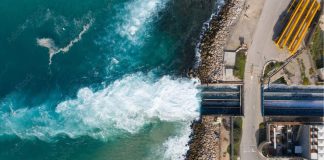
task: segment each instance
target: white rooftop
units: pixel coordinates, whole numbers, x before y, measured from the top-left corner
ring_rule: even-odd
[[[319,139],[318,142],[318,146],[324,146],[324,139]]]
[[[225,51],[224,56],[224,63],[225,67],[233,67],[235,66],[236,52]]]
[[[320,153],[324,154],[324,147],[323,146],[319,146],[318,149],[318,153]]]
[[[318,154],[318,160],[324,160],[324,154]]]
[[[318,132],[318,139],[324,139],[324,132]]]
[[[226,68],[225,71],[225,76],[226,80],[233,80],[234,78],[233,71],[234,70],[230,68]]]
[[[324,125],[317,125],[317,127],[319,131],[317,132],[324,132]]]
[[[313,160],[317,160],[318,158],[318,154],[316,153],[311,153],[311,159]]]

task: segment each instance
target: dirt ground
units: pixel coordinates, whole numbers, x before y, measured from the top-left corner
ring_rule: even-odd
[[[230,143],[230,131],[227,131],[224,126],[223,124],[221,127],[220,142],[221,140],[221,160],[228,160],[230,159],[230,155],[228,154],[227,149]]]
[[[250,46],[252,42],[253,34],[255,30],[264,4],[264,0],[245,0],[245,5],[240,18],[236,25],[232,30],[233,30],[233,32],[225,48],[228,50],[232,50],[237,48],[241,45],[241,41]]]
[[[324,30],[324,14],[322,14],[320,18],[320,22],[319,23],[321,30]]]
[[[283,73],[284,71],[285,80],[287,81],[288,85],[298,85],[303,84],[302,75],[301,77],[302,73],[301,66],[303,65],[305,68],[304,72],[306,77],[309,79],[310,85],[314,85],[316,82],[316,76],[314,63],[312,60],[310,54],[309,56],[309,51],[305,50],[307,51],[305,51],[295,59],[293,60],[285,67]],[[311,70],[313,70],[313,73],[311,73]]]

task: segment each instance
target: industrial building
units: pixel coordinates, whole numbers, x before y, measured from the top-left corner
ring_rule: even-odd
[[[264,156],[268,158],[279,159],[299,159],[320,160],[324,160],[324,124],[299,124],[295,122],[276,122],[267,124],[267,141],[260,144],[261,149]]]
[[[288,50],[291,54],[295,54],[299,47],[306,34],[309,27],[317,12],[319,11],[320,7],[320,3],[316,0],[293,0],[290,6],[287,11],[287,16],[288,20],[283,30],[277,39],[275,39],[275,44],[281,49],[288,49]]]
[[[305,150],[303,153],[303,157],[313,160],[324,160],[324,126],[322,125],[305,125],[303,126],[302,127],[302,133],[301,131],[302,136],[301,147]]]

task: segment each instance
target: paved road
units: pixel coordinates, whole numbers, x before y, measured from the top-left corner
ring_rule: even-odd
[[[291,0],[265,0],[261,16],[258,23],[257,28],[254,34],[251,46],[249,47],[245,69],[244,82],[244,109],[245,114],[243,120],[243,131],[241,144],[240,155],[242,160],[254,160],[261,159],[257,152],[257,132],[259,124],[263,121],[261,114],[260,97],[260,83],[259,81],[263,66],[268,60],[283,60],[290,56],[288,53],[282,53],[277,49],[272,40],[272,37],[274,33],[273,29],[278,20],[280,15],[286,8]]]

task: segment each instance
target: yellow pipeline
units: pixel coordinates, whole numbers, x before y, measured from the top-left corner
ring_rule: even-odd
[[[293,1],[290,6],[287,12],[289,13],[294,4],[295,4],[296,0],[293,0]]]
[[[313,1],[316,1],[316,6],[315,6],[313,10],[312,8],[312,14],[308,17],[305,18],[308,20],[304,29],[296,44],[293,45],[292,49],[290,49],[290,53],[293,54],[297,51],[298,47],[300,44],[306,33],[308,28],[310,25],[312,21],[312,20],[316,14],[317,10],[320,8],[320,4],[315,0]]]
[[[290,24],[291,24],[293,20],[301,5],[304,1],[305,0],[299,0],[299,1],[296,8],[293,13],[289,21],[284,30],[279,38],[279,39],[276,43],[276,44],[279,48],[283,48],[282,44],[281,43],[282,39],[283,41],[283,36],[284,38],[287,31],[289,27],[290,29]]]
[[[307,29],[310,25],[312,21],[312,20],[316,14],[317,11],[320,7],[320,5],[317,1],[316,4],[315,9],[312,9],[313,13],[312,11],[312,14],[311,14],[309,19],[306,20],[308,20],[304,30],[303,31],[298,41],[290,51],[291,54],[295,54],[302,40],[306,33]],[[313,0],[316,1],[318,0]]]
[[[287,36],[284,40],[283,45],[286,45],[289,39],[290,39],[293,32],[296,28],[297,27],[298,27],[297,25],[300,20],[300,18],[303,14],[309,3],[309,0],[306,0],[306,1],[303,5],[300,12],[298,12],[296,20],[295,19],[290,30],[289,31]]]
[[[316,1],[317,0],[313,0],[313,1],[310,6],[310,7],[307,12],[302,21],[300,24],[300,26],[298,26],[297,30],[294,35],[292,39],[288,45],[287,45],[289,50],[291,50],[292,47],[295,42],[297,37],[304,28],[306,20],[307,20],[307,18],[309,15],[313,10],[314,5]]]
[[[290,27],[291,22],[292,24],[292,19],[294,19],[296,15],[296,12],[297,14],[299,7],[300,9],[301,4],[303,4],[304,0],[299,0],[297,6],[292,15],[288,23],[285,28],[276,44],[278,44],[276,45],[280,48],[284,48],[283,47],[281,43],[282,39],[283,41],[283,37],[285,37],[287,31]]]

